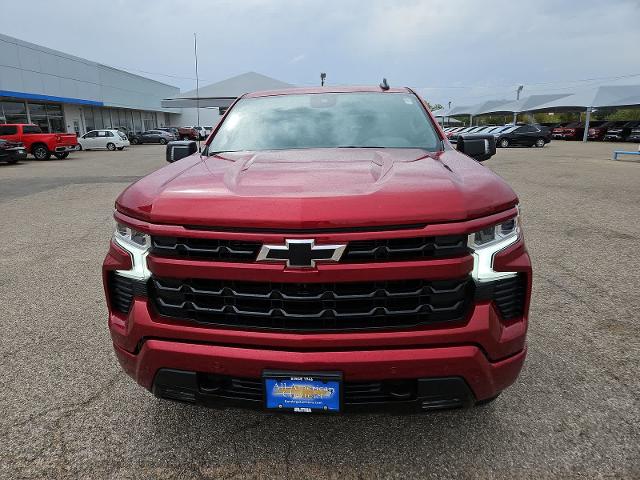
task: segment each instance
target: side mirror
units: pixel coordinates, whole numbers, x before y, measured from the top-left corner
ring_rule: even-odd
[[[166,162],[172,163],[195,153],[198,151],[197,143],[194,141],[172,141],[167,143],[166,152]]]
[[[470,134],[468,135],[460,135],[457,140],[456,149],[462,153],[471,157],[480,162],[487,160],[496,154],[496,143],[494,135],[484,135],[480,134],[476,135]]]

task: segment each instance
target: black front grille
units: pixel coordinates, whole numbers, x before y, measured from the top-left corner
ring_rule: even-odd
[[[473,283],[468,276],[462,279],[430,281],[421,280],[333,283],[267,283],[214,280],[152,278],[150,296],[158,313],[165,316],[224,326],[312,331],[409,327],[440,322],[459,322],[465,320],[473,301]]]
[[[159,237],[154,236],[152,240],[151,252],[156,255],[192,259],[204,259],[221,261],[240,262],[253,262],[256,258],[262,243],[231,240],[204,239],[194,238]]]
[[[495,282],[493,293],[493,299],[504,320],[509,320],[523,316],[526,296],[526,275],[522,274],[518,274],[517,276],[500,280]]]
[[[466,235],[452,235],[450,236],[420,237],[373,240],[361,240],[349,242],[341,261],[350,263],[358,262],[402,261],[461,256],[468,253]],[[151,252],[155,255],[167,257],[233,262],[254,262],[263,243],[258,242],[231,240],[208,239],[154,236],[152,240]]]
[[[344,390],[343,398],[345,405],[352,405],[376,403],[403,402],[413,400],[417,397],[417,380],[378,381],[374,382],[345,382],[343,386]],[[239,400],[263,401],[264,395],[263,381],[259,379],[239,378],[210,374],[198,373],[198,388],[205,395],[228,399]]]
[[[349,242],[342,260],[348,262],[393,261],[414,260],[430,258],[440,258],[460,256],[468,253],[467,237],[463,235],[457,236],[444,236],[388,239],[356,241]]]

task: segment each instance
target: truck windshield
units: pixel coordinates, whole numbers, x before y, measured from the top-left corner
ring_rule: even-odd
[[[441,149],[441,142],[430,120],[415,95],[407,93],[372,93],[337,93],[280,95],[241,99],[231,110],[208,147],[209,154],[224,152],[316,148],[418,148],[432,151]]]

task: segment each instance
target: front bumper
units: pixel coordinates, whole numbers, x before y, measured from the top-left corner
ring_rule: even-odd
[[[515,381],[522,367],[526,354],[526,348],[507,358],[494,362],[489,361],[479,347],[471,345],[383,350],[370,350],[303,352],[257,349],[149,339],[135,355],[115,345],[116,355],[123,369],[143,386],[160,396],[198,403],[262,407],[260,399],[238,396],[213,394],[198,381],[198,376],[209,374],[245,379],[259,380],[264,370],[271,369],[290,371],[342,371],[347,386],[351,383],[374,381],[400,382],[404,380],[419,383],[427,379],[459,379],[456,384],[468,387],[467,393],[462,393],[463,387],[452,388],[456,393],[440,389],[438,404],[447,407],[472,405],[476,402],[493,398]],[[431,409],[419,389],[412,397],[373,402],[361,407],[402,407],[422,409]],[[357,406],[346,401],[346,410],[357,410]],[[166,370],[179,371],[179,375],[167,375]]]

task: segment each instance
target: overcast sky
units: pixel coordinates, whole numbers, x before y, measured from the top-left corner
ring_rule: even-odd
[[[525,84],[525,94],[543,91],[567,91],[612,77],[640,74],[640,2],[636,0],[586,0],[572,1],[523,0],[325,1],[235,0],[74,1],[34,0],[2,2],[2,33],[156,79],[189,90],[195,88],[193,61],[193,32],[198,34],[201,84],[211,83],[251,70],[299,85],[317,85],[320,71],[326,72],[329,84],[377,84],[384,75],[390,84],[417,87],[429,101],[467,105],[493,98],[515,98],[516,84]],[[640,83],[640,75],[629,78],[629,83]]]

